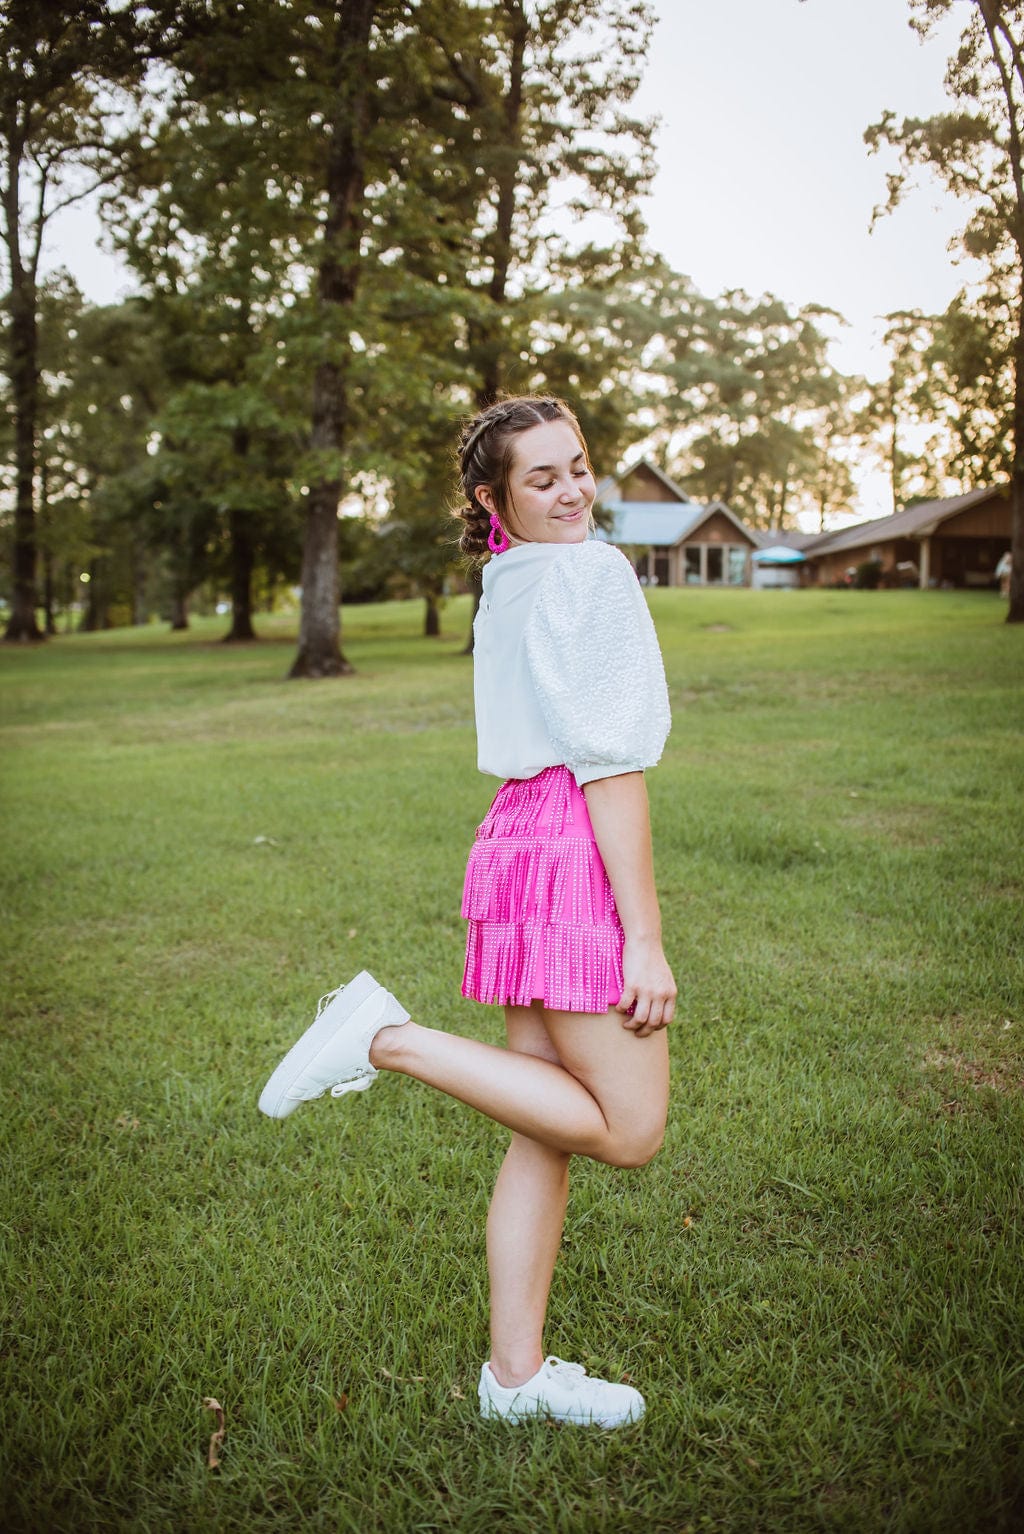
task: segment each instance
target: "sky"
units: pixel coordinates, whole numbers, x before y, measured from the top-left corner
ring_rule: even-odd
[[[890,153],[869,155],[862,134],[888,107],[899,117],[933,114],[949,107],[942,85],[945,65],[969,7],[961,2],[935,39],[924,44],[908,26],[908,0],[653,0],[658,19],[648,65],[636,104],[641,113],[662,118],[656,141],[660,167],[646,211],[652,245],[709,295],[737,286],[754,294],[769,291],[795,305],[818,303],[837,309],[850,324],[833,358],[844,370],[881,376],[878,316],[905,307],[937,312],[947,305],[967,276],[947,252],[963,212],[936,183],[925,183],[902,208],[869,230],[873,208],[885,199],[885,172],[897,163]]]
[[[838,310],[848,323],[833,349],[833,362],[843,370],[877,378],[884,370],[879,317],[900,308],[942,311],[970,273],[948,253],[963,212],[935,183],[926,184],[898,211],[869,230],[873,208],[884,199],[886,169],[896,168],[893,156],[867,154],[863,131],[889,107],[898,117],[930,114],[949,105],[942,86],[945,64],[967,12],[967,0],[960,0],[934,39],[924,44],[909,27],[906,0],[652,0],[657,20],[650,57],[634,110],[661,119],[656,138],[659,169],[645,209],[651,245],[709,296],[737,287],[756,295],[769,291],[795,306],[816,302]],[[47,253],[48,264],[66,264],[91,300],[109,303],[130,288],[130,275],[102,250],[96,217],[84,210],[63,215]],[[861,481],[860,516],[882,515],[890,509],[883,481],[870,475]]]

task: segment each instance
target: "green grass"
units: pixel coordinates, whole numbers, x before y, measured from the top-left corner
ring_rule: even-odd
[[[552,1351],[641,1384],[650,1405],[645,1425],[620,1435],[478,1424],[474,1379],[487,1345],[482,1223],[505,1132],[413,1082],[386,1076],[368,1097],[320,1103],[277,1126],[254,1110],[262,1081],[326,989],[363,965],[380,974],[422,1020],[498,1040],[499,1016],[458,997],[462,942],[458,900],[465,855],[494,785],[476,774],[464,603],[450,604],[442,641],[419,640],[416,604],[350,610],[345,645],[359,675],[334,683],[285,683],[295,637],[276,619],[249,649],[218,646],[219,625],[174,638],[154,628],[71,638],[1,653],[3,844],[2,1242],[4,1287],[0,1523],[5,1530],[330,1531],[857,1531],[1012,1530],[1024,1520],[1024,1110],[1023,637],[987,595],[656,591],[652,598],[674,699],[675,732],[650,785],[667,940],[682,986],[670,1128],[662,1155],[643,1172],[578,1165],[547,1340]],[[228,1423],[219,1472],[207,1469],[208,1396],[223,1402]]]

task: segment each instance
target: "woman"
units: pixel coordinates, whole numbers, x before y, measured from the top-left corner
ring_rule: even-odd
[[[544,1354],[542,1339],[548,1295],[565,1216],[570,1158],[574,1153],[624,1168],[644,1165],[660,1147],[667,1113],[668,1057],[664,1028],[672,1019],[676,989],[662,946],[643,769],[658,761],[669,727],[667,692],[653,625],[631,567],[618,550],[589,538],[596,487],[583,437],[572,411],[555,399],[513,398],[484,409],[465,429],[461,443],[463,550],[474,557],[490,553],[475,630],[475,693],[480,768],[506,779],[480,828],[467,871],[462,912],[470,922],[462,993],[505,1008],[507,1050],[421,1026],[366,973],[323,1001],[317,1019],[274,1073],[259,1102],[264,1112],[281,1118],[306,1099],[366,1088],[381,1068],[416,1077],[486,1114],[513,1131],[486,1222],[491,1304],[491,1355],[480,1371],[481,1416],[517,1421],[534,1415],[613,1428],[640,1419],[645,1402],[633,1387],[588,1377],[581,1367]]]

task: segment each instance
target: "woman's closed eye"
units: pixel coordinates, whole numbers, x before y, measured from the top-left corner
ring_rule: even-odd
[[[534,482],[531,488],[542,492],[551,489],[555,483],[554,479],[550,479],[544,482]],[[571,476],[576,479],[588,476],[590,471],[585,468],[571,471]]]

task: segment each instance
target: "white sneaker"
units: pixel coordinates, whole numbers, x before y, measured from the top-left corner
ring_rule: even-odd
[[[639,1421],[645,1410],[644,1398],[632,1387],[589,1377],[582,1366],[549,1356],[535,1375],[521,1385],[505,1388],[498,1383],[488,1363],[482,1366],[479,1387],[480,1414],[486,1420],[502,1419],[515,1423],[537,1416],[574,1424],[613,1428]]]
[[[378,1073],[369,1060],[371,1041],[383,1027],[402,1024],[409,1020],[409,1013],[364,970],[346,985],[321,998],[315,1020],[279,1064],[259,1098],[259,1110],[273,1118],[284,1118],[303,1102],[321,1097],[329,1088],[334,1096],[367,1089]]]

